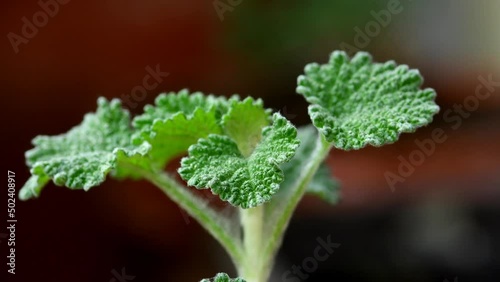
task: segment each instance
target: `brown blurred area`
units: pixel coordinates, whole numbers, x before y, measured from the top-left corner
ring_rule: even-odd
[[[376,61],[394,60],[420,70],[425,79],[425,86],[436,89],[441,110],[430,126],[402,136],[396,144],[347,152],[332,150],[328,162],[342,185],[342,202],[333,207],[314,198],[306,198],[296,212],[277,262],[274,281],[281,281],[281,273],[311,254],[316,237],[331,234],[342,246],[307,281],[441,281],[458,277],[459,281],[499,281],[500,249],[500,86],[494,88],[491,96],[458,120],[454,107],[470,100],[481,83],[480,76],[500,83],[500,0],[419,1],[400,0],[402,10],[360,49],[371,52]],[[287,113],[293,123],[300,126],[309,122],[306,103],[295,93],[296,79],[308,62],[326,62],[331,51],[339,49],[342,41],[354,46],[358,27],[363,30],[374,17],[371,12],[386,9],[388,1],[339,1],[325,0],[303,1],[243,1],[219,17],[212,1],[130,0],[68,1],[27,42],[12,46],[9,33],[22,34],[23,16],[31,20],[41,8],[38,2],[5,0],[1,4],[0,85],[3,95],[2,109],[4,170],[15,171],[18,188],[30,175],[24,163],[24,152],[31,148],[30,140],[38,134],[50,135],[62,133],[80,122],[85,113],[94,110],[97,96],[120,97],[141,84],[149,66],[170,74],[140,102],[128,108],[136,115],[161,92],[187,89],[228,96],[234,93],[263,98],[267,107]],[[221,249],[197,223],[183,215],[177,206],[149,183],[111,180],[89,192],[73,191],[49,185],[39,199],[17,203],[17,252],[16,275],[3,281],[112,281],[114,269],[135,276],[134,281],[196,281],[222,271],[234,274],[234,269]],[[441,129],[448,138],[407,177],[391,188],[386,179],[387,172],[397,173],[401,157],[407,158],[418,148],[415,141],[431,138],[434,129]],[[5,273],[6,241],[0,243],[2,277]],[[1,206],[2,221],[6,216],[6,206]]]

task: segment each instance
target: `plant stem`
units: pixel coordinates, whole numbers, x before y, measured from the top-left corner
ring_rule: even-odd
[[[264,264],[269,266],[268,273],[264,274],[266,278],[270,276],[270,271],[271,271],[276,253],[282,242],[284,234],[292,216],[298,204],[304,195],[307,187],[321,164],[328,155],[331,148],[331,145],[324,138],[323,134],[318,134],[315,150],[313,151],[299,177],[293,186],[288,188],[290,192],[282,199],[280,199],[284,204],[276,206],[276,210],[272,211],[270,222],[267,226],[271,228],[264,235],[267,239],[267,243],[262,250],[261,260],[262,260]]]
[[[237,267],[242,264],[243,256],[243,249],[241,245],[240,236],[237,225],[233,226],[231,220],[210,208],[207,202],[199,198],[195,194],[178,183],[163,172],[155,172],[143,171],[142,175],[151,182],[161,189],[167,196],[181,207],[215,238],[223,246],[230,256],[233,262]]]
[[[241,224],[243,229],[244,239],[244,246],[245,252],[244,263],[239,270],[240,276],[245,278],[246,282],[264,282],[267,277],[263,277],[266,271],[266,266],[262,264],[261,252],[263,244],[263,233],[264,221],[263,223],[264,215],[264,207],[263,205],[249,209],[240,209],[241,219]]]
[[[288,187],[290,192],[282,199],[283,204],[276,206],[271,215],[268,223],[264,224],[264,216],[268,217],[264,205],[249,209],[240,209],[240,221],[244,236],[242,244],[239,232],[231,220],[216,212],[208,206],[207,202],[199,198],[192,192],[181,185],[164,173],[141,170],[143,177],[153,183],[197,221],[226,249],[237,269],[239,276],[243,278],[248,282],[265,282],[269,279],[277,250],[281,244],[284,233],[297,206],[304,194],[309,183],[321,164],[327,156],[331,146],[319,133],[314,152],[313,151],[299,177],[292,187]]]

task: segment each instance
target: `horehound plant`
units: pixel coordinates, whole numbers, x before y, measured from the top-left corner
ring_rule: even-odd
[[[324,162],[331,149],[352,150],[360,149],[368,145],[379,146],[397,141],[401,133],[408,133],[428,124],[439,110],[434,101],[436,95],[433,89],[421,89],[423,80],[419,72],[394,62],[374,63],[369,53],[359,52],[351,59],[344,52],[336,51],[331,54],[329,62],[322,65],[314,63],[305,66],[305,74],[298,77],[297,92],[306,98],[312,125],[297,128],[279,113],[273,113],[264,107],[262,100],[250,98],[240,99],[237,95],[227,98],[188,92],[184,90],[177,93],[161,94],[153,105],[145,106],[144,113],[131,120],[128,112],[122,108],[119,100],[99,99],[97,111],[86,115],[82,123],[65,134],[54,136],[39,136],[33,140],[34,148],[25,153],[32,175],[18,194],[22,200],[38,197],[44,186],[51,180],[58,186],[88,190],[102,183],[108,174],[117,179],[129,178],[149,180],[194,218],[222,245],[232,259],[240,278],[232,279],[225,273],[220,273],[214,278],[201,281],[234,281],[263,282],[268,281],[277,251],[294,211],[304,194],[314,194],[331,203],[338,200],[338,188]],[[234,213],[220,212],[192,188],[207,189],[234,207]],[[163,169],[175,158],[187,154],[181,161],[178,172],[190,187],[185,187]]]

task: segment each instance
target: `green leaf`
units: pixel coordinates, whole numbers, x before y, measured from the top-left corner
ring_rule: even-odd
[[[210,279],[204,279],[199,282],[245,282],[247,281],[241,278],[239,278],[231,279],[227,274],[223,273],[218,273],[214,278]]]
[[[245,208],[251,208],[269,201],[279,188],[279,184],[283,181],[283,174],[279,166],[292,158],[299,143],[296,137],[296,128],[282,116],[277,113],[273,115],[273,124],[262,129],[262,138],[248,158],[243,155],[235,141],[227,136],[211,134],[207,138],[203,138],[189,148],[189,156],[182,159],[179,174],[190,186],[194,186],[199,189],[211,188],[212,193],[219,195],[222,200],[227,201],[233,205]]]
[[[299,127],[297,135],[300,141],[300,146],[297,150],[295,156],[288,162],[281,166],[285,176],[285,180],[282,182],[280,190],[284,192],[294,185],[300,178],[302,169],[306,166],[312,153],[315,149],[318,131],[311,125],[303,127]],[[337,180],[331,176],[331,169],[324,161],[313,177],[307,188],[306,193],[317,196],[329,203],[334,204],[338,203],[340,196],[340,186]]]
[[[397,141],[401,133],[412,132],[419,127],[426,125],[432,121],[432,117],[440,110],[434,101],[436,95],[433,89],[420,90],[423,80],[418,70],[411,70],[405,65],[398,66],[392,61],[384,63],[373,63],[370,54],[361,51],[350,60],[345,52],[334,51],[327,64],[321,65],[315,63],[305,66],[305,75],[299,76],[297,92],[303,95],[310,104],[309,109],[309,114],[313,123],[326,138],[330,142],[337,148],[346,150],[362,148],[369,144],[379,146]]]
[[[230,109],[227,114],[223,117],[223,124],[226,134],[234,140],[243,156],[249,156],[252,152],[262,137],[262,128],[269,125],[270,119],[270,110],[264,109],[262,99],[255,101],[250,96],[243,101],[234,101],[231,105]]]
[[[162,94],[156,98],[155,102],[156,106],[146,105],[144,113],[134,119],[133,124],[139,131],[134,137],[134,144],[140,144],[146,141],[152,145],[152,149],[150,155],[156,167],[161,168],[173,158],[178,156],[187,151],[188,147],[197,142],[199,138],[204,138],[211,134],[222,134],[222,129],[220,125],[220,121],[222,114],[228,111],[228,102],[223,98],[218,98],[198,92],[190,95],[187,90],[182,90],[178,93]],[[235,97],[230,100],[236,100],[239,98]]]
[[[24,200],[33,197],[37,197],[47,182],[52,179],[56,185],[63,186],[73,189],[82,189],[87,190],[102,183],[111,171],[115,177],[120,178],[129,176],[138,177],[135,173],[137,166],[149,169],[149,160],[145,157],[151,146],[146,142],[136,146],[131,145],[132,130],[130,126],[130,120],[129,113],[121,108],[121,104],[119,100],[108,101],[104,98],[98,98],[98,111],[86,115],[82,123],[72,129],[68,133],[56,136],[38,136],[33,140],[34,148],[26,152],[27,163],[31,168],[32,176],[20,191],[20,198]]]
[[[19,197],[21,200],[25,200],[38,197],[40,195],[41,191],[44,187],[50,180],[51,179],[44,174],[40,176],[35,174],[30,177],[23,187],[19,192]]]

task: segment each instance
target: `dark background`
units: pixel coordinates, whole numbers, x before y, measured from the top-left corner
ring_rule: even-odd
[[[342,203],[333,207],[314,198],[307,198],[301,204],[290,226],[277,261],[273,281],[281,281],[281,274],[311,255],[317,245],[316,238],[329,236],[341,245],[306,281],[320,281],[500,281],[500,87],[454,129],[442,115],[475,93],[480,76],[500,82],[500,1],[421,1],[401,0],[402,10],[360,49],[370,51],[377,61],[393,60],[420,69],[426,80],[426,86],[436,89],[441,110],[431,125],[412,134],[403,135],[398,143],[380,148],[371,148],[350,152],[332,151],[328,160],[342,185]],[[296,79],[308,62],[326,62],[331,51],[338,49],[342,42],[355,46],[356,26],[363,30],[374,17],[371,12],[386,9],[389,1],[280,0],[276,1],[245,0],[219,18],[212,1],[132,0],[72,1],[59,7],[59,11],[16,53],[8,38],[9,32],[22,35],[23,17],[30,19],[41,9],[37,1],[3,0],[0,5],[1,34],[0,73],[3,156],[4,171],[15,171],[19,189],[30,173],[24,162],[24,152],[31,148],[30,139],[39,134],[59,134],[79,123],[86,112],[94,111],[97,96],[119,97],[142,83],[146,66],[156,67],[171,74],[130,111],[137,113],[159,93],[187,88],[226,96],[234,93],[264,98],[267,107],[282,111],[297,125],[308,123],[306,104],[295,92]],[[156,188],[145,182],[111,180],[89,192],[73,191],[48,185],[40,199],[17,203],[17,254],[16,275],[0,281],[112,281],[112,270],[135,276],[134,281],[197,281],[223,270],[234,275],[234,270],[220,247],[191,219],[185,218],[178,208]],[[434,128],[441,128],[448,138],[404,181],[391,190],[384,176],[385,172],[398,172],[399,156],[406,158],[416,149],[415,140],[429,138]],[[1,278],[6,272],[7,241],[1,238]],[[2,222],[6,217],[6,200],[1,200]],[[6,199],[6,187],[0,198]]]

